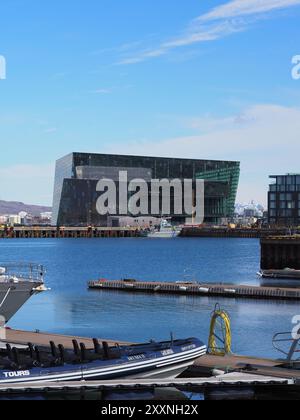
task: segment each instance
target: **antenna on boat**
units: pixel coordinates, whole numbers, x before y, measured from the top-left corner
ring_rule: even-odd
[[[171,340],[171,344],[173,347],[174,341],[174,335],[172,331],[171,331],[170,336]]]

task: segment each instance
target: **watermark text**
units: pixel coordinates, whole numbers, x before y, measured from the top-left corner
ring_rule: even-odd
[[[0,55],[0,80],[5,80],[6,78],[6,60],[4,56]]]
[[[296,325],[295,326],[292,330],[292,336],[293,340],[299,340],[300,338],[300,315],[295,315],[292,320],[292,324]]]
[[[129,180],[127,171],[120,171],[118,181],[106,178],[100,180],[97,184],[96,191],[100,193],[96,203],[97,212],[102,216],[121,216],[130,215],[134,217],[141,216],[163,216],[168,217],[173,215],[178,216],[185,217],[188,223],[202,224],[204,220],[205,205],[204,204],[205,181],[201,179],[194,180],[190,179],[152,179],[150,182],[140,178]]]
[[[295,55],[294,57],[293,55],[292,62],[293,66],[292,71],[292,78],[295,80],[300,80],[300,55]]]
[[[5,327],[6,321],[4,317],[0,316],[0,341],[2,341],[6,340],[6,331]]]

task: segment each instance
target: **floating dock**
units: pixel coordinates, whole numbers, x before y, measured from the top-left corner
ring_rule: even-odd
[[[102,280],[98,281],[92,281],[88,283],[89,289],[98,290],[109,290],[136,293],[169,294],[218,297],[233,298],[267,299],[268,300],[274,299],[279,300],[300,300],[300,289],[294,288],[285,288],[267,287],[226,284],[183,283],[151,282],[146,282],[131,280],[109,281],[111,280]]]
[[[213,375],[215,371],[224,372],[224,374],[238,371],[249,375],[250,374],[278,378],[278,377],[289,380],[293,378],[298,385],[300,385],[300,370],[283,368],[286,362],[282,360],[267,359],[236,355],[215,356],[207,354],[209,355],[204,356],[197,360],[193,366],[188,371],[188,375],[191,377],[200,377]]]
[[[43,382],[35,384],[11,384],[8,386],[0,385],[0,394],[25,393],[41,393],[53,391],[59,392],[90,391],[136,391],[160,388],[175,388],[183,391],[187,390],[195,392],[203,392],[214,389],[221,389],[225,390],[229,388],[231,391],[236,388],[240,389],[252,387],[267,387],[290,386],[295,385],[295,381],[290,379],[267,377],[238,373],[222,375],[217,377],[207,378],[178,379],[168,380],[159,379],[153,380],[126,380],[77,382],[63,382],[51,383]]]

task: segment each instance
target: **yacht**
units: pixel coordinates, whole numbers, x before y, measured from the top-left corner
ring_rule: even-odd
[[[34,264],[13,263],[5,264],[0,264],[0,323],[2,326],[6,324],[27,301],[31,297],[46,290],[44,283],[44,270],[42,266]]]
[[[164,238],[166,239],[171,238],[175,238],[179,236],[181,234],[182,230],[181,228],[173,226],[168,220],[164,219],[160,222],[160,226],[159,230],[154,230],[149,232],[147,236],[149,238]]]

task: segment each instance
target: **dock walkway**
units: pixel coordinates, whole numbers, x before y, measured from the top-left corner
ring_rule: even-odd
[[[93,348],[94,344],[92,338],[76,337],[54,334],[38,332],[31,332],[19,330],[5,329],[5,337],[0,339],[2,342],[17,345],[23,346],[29,343],[39,346],[48,346],[50,341],[52,341],[57,345],[61,344],[67,349],[73,349],[73,345],[72,340],[76,340],[80,343],[84,343],[86,347]],[[106,341],[110,346],[114,346],[115,344],[122,345],[129,345],[133,343],[116,340],[109,339],[100,339],[99,337],[99,342]]]
[[[150,282],[134,281],[118,281],[102,280],[100,281],[93,281],[88,283],[88,288],[96,290],[111,290],[128,292],[132,293],[136,293],[140,292],[145,293],[190,295],[197,296],[205,296],[233,298],[269,299],[284,300],[300,300],[300,289],[294,288],[283,288],[269,287],[251,286],[231,284],[225,284],[183,283]]]
[[[25,392],[65,391],[87,391],[92,390],[96,391],[119,390],[135,390],[159,388],[175,388],[183,390],[187,388],[201,390],[203,391],[208,388],[218,388],[235,387],[240,388],[252,386],[291,386],[295,384],[292,379],[288,380],[283,378],[264,377],[254,375],[235,373],[210,378],[197,378],[165,380],[163,379],[141,379],[104,381],[76,382],[63,382],[49,383],[49,382],[33,384],[11,384],[8,386],[0,385],[0,393]]]

